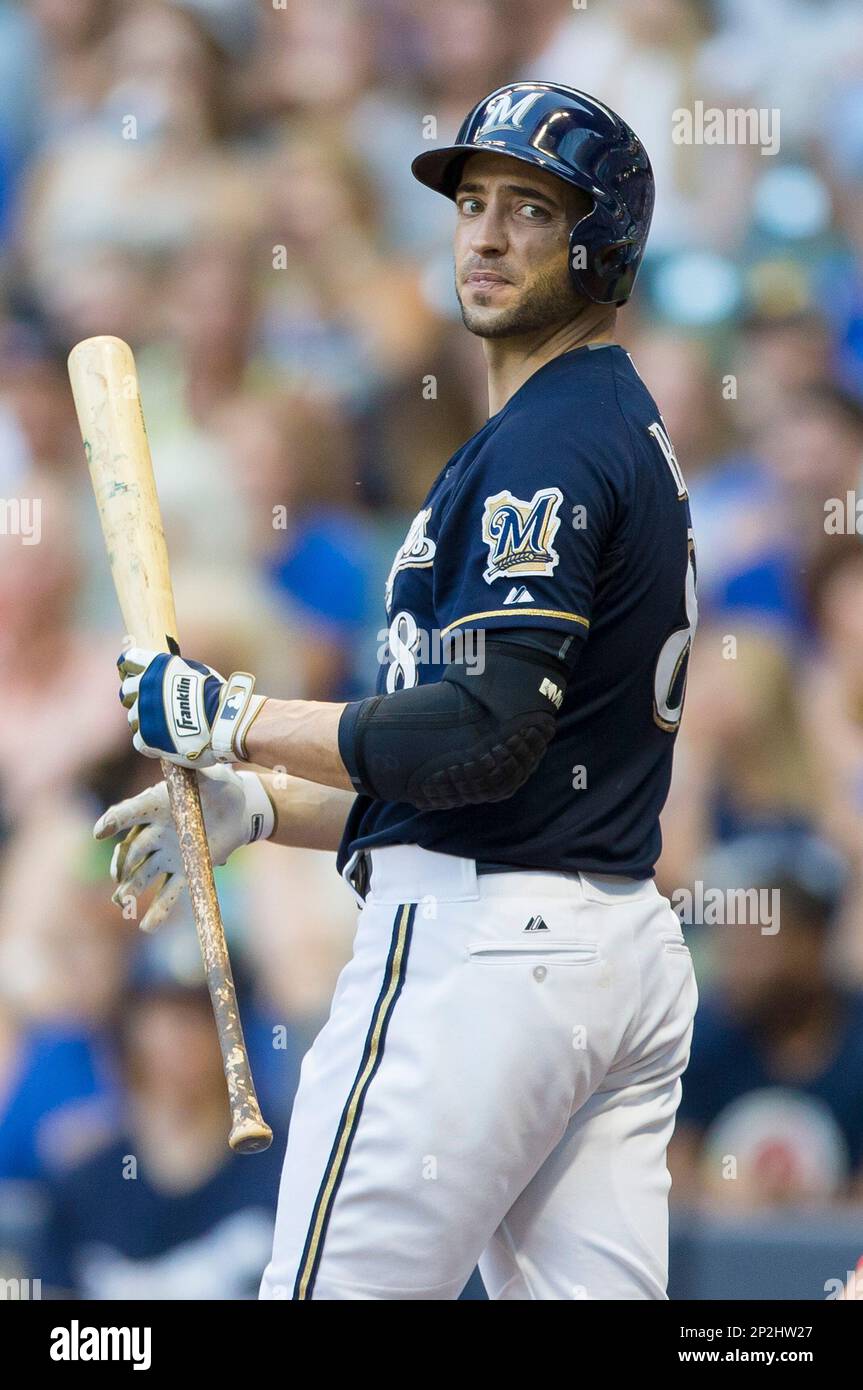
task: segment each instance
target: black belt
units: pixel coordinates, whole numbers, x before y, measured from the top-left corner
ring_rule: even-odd
[[[363,850],[358,852],[355,862],[347,877],[348,882],[360,898],[365,901],[369,890],[371,873],[371,851]],[[525,866],[506,865],[501,863],[482,861],[476,861],[477,875],[491,873],[524,871]]]

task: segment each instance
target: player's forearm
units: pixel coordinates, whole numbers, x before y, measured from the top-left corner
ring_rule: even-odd
[[[287,847],[334,851],[338,850],[347,817],[355,798],[355,793],[319,785],[301,778],[265,771],[259,768],[256,771],[272,803],[275,814],[275,828],[270,837],[271,842]]]
[[[338,740],[338,727],[344,704],[296,700],[285,701],[266,699],[245,736],[245,750],[249,762],[268,768],[283,770],[292,776],[330,788],[353,792],[351,780],[339,753]]]

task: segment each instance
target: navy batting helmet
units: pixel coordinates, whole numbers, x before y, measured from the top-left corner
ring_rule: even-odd
[[[559,84],[522,82],[501,87],[481,101],[467,116],[452,146],[423,153],[412,162],[412,172],[419,181],[453,199],[465,159],[475,151],[497,152],[547,170],[592,196],[594,208],[574,225],[570,235],[570,270],[575,290],[593,302],[620,305],[630,297],[646,244],[654,203],[654,179],[647,152],[631,128],[614,111],[583,92]]]

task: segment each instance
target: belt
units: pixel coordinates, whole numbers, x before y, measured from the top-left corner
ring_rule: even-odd
[[[505,896],[513,890],[508,874],[518,873],[523,879],[540,878],[544,894],[590,896],[592,900],[612,902],[631,897],[634,891],[657,891],[653,880],[639,880],[623,875],[612,875],[504,865],[428,850],[416,845],[392,845],[355,852],[341,872],[360,905],[371,895],[380,904],[400,905],[406,902],[476,902],[480,896],[477,878],[486,874],[489,879],[482,896],[499,893]]]
[[[343,872],[343,876],[358,898],[364,902],[370,889],[372,869],[372,853],[364,850],[358,852],[351,860]],[[476,875],[501,872],[518,872],[517,867],[483,863],[482,861],[469,861],[475,864]]]
[[[428,850],[416,845],[392,845],[355,852],[341,873],[359,902],[363,904],[370,895],[381,903],[399,905],[404,902],[470,902],[479,899],[478,877],[485,875],[493,882],[500,879],[502,893],[506,891],[506,881],[509,874],[559,879],[562,892],[565,884],[579,883],[580,875],[553,869],[502,864]]]
[[[453,902],[476,901],[479,896],[477,885],[478,865],[474,859],[427,850],[415,845],[391,845],[369,850],[357,851],[343,868],[342,875],[361,904],[370,894],[380,903],[422,902],[433,899]]]

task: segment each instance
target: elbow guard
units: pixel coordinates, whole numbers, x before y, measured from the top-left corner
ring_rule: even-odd
[[[339,751],[358,790],[380,799],[407,802],[422,810],[445,810],[471,804],[503,800],[513,795],[536,769],[556,731],[556,716],[565,692],[567,672],[562,660],[544,650],[493,639],[486,642],[484,672],[470,675],[463,665],[449,665],[439,683],[395,691],[346,706],[339,727]]]

